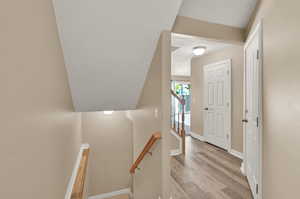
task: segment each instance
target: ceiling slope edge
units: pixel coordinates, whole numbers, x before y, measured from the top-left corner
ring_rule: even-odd
[[[179,10],[181,4],[181,0],[154,0],[150,1],[144,0],[120,1],[112,0],[90,0],[86,1],[80,0],[53,0],[60,41],[62,46],[74,106],[76,111],[83,112],[92,111],[115,110],[126,110],[135,109],[147,75],[160,35],[163,30],[171,30]]]

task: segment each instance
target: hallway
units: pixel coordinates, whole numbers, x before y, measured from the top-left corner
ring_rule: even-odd
[[[242,174],[240,170],[241,160],[218,148],[209,144],[197,140],[187,135],[186,144],[187,149],[185,158],[183,155],[172,157],[171,162],[172,190],[172,195],[173,199],[253,199],[246,179]]]

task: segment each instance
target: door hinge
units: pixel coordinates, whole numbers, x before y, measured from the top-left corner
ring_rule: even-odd
[[[256,193],[257,195],[259,191],[258,188],[258,184],[256,184]]]
[[[256,125],[258,129],[259,126],[259,117],[256,117],[256,122],[257,124]]]
[[[228,71],[227,69],[227,75],[231,74],[230,73],[229,69]]]
[[[229,134],[226,134],[227,141],[229,138]]]
[[[259,50],[257,50],[257,60],[259,60]]]

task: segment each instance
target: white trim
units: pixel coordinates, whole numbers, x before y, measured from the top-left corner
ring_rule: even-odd
[[[170,155],[172,156],[176,156],[182,154],[182,138],[175,132],[171,129],[171,133],[179,142],[179,149],[174,149],[170,151]]]
[[[244,160],[241,164],[241,165],[240,169],[242,174],[245,176],[246,175],[245,172],[245,167]]]
[[[232,129],[232,60],[230,59],[226,59],[221,61],[212,63],[207,65],[203,66],[203,70],[205,70],[205,69],[216,65],[225,64],[229,64],[229,69],[228,67],[229,74],[228,83],[229,91],[228,102],[226,103],[229,103],[228,111],[227,115],[228,119],[228,127],[227,131],[228,135],[228,139],[226,139],[226,145],[227,145],[225,149],[229,151],[230,151],[232,146],[231,147],[232,131],[231,133]],[[203,93],[203,102],[205,103],[205,93]],[[205,81],[205,77],[203,75],[203,81]],[[203,136],[205,140],[205,132],[203,135]],[[203,114],[203,118],[205,118],[205,114],[204,116]],[[205,82],[202,84],[205,85]],[[207,105],[203,105],[205,106]],[[202,113],[204,114],[204,112]],[[227,138],[227,135],[226,136]]]
[[[91,148],[90,147],[90,145],[86,143],[87,144],[82,144],[81,147],[82,150],[87,149]]]
[[[182,153],[183,152],[179,149],[175,149],[170,151],[170,155],[173,156],[181,155]]]
[[[231,134],[232,128],[232,60],[230,59],[226,61],[229,62],[230,66],[229,67],[229,89],[230,87],[229,92],[229,97],[228,101],[229,105],[228,110],[228,117],[229,123],[228,132],[227,149],[227,150],[231,150],[232,146],[231,147],[232,132]]]
[[[127,194],[131,197],[129,198],[132,198],[132,193],[130,189],[131,188],[125,188],[127,189],[123,189],[111,192],[110,193],[106,193],[98,195],[88,197],[88,199],[104,199],[109,198],[120,195],[125,194]]]
[[[263,135],[263,129],[262,114],[263,114],[262,110],[262,106],[263,102],[262,99],[263,91],[262,93],[263,81],[263,48],[263,19],[261,19],[255,28],[253,32],[251,32],[247,39],[244,48],[244,99],[243,118],[245,118],[246,95],[245,89],[246,85],[245,86],[246,72],[245,68],[246,66],[246,50],[252,40],[255,36],[257,34],[259,34],[259,70],[259,95],[259,123],[258,134],[259,132],[258,141],[259,144],[258,149],[258,176],[259,174],[258,181],[258,193],[257,198],[255,195],[254,198],[257,199],[262,199],[263,186],[262,182],[263,178],[262,171],[262,159]],[[245,131],[246,129],[244,124],[243,126],[243,134],[244,140],[243,138],[244,155],[245,155],[242,167],[245,176],[247,176],[246,165],[247,160],[246,153],[246,140]]]
[[[251,32],[249,36],[248,34],[248,37],[245,43],[244,48],[245,49],[249,46],[250,42],[254,39],[255,35],[259,32],[262,26],[262,21],[260,21],[256,26],[252,32]]]
[[[171,134],[174,136],[179,140],[181,140],[181,138],[177,133],[172,130],[174,129],[171,129]]]
[[[90,145],[88,144],[82,144],[79,151],[75,164],[71,177],[68,184],[67,190],[65,195],[65,199],[70,199],[71,197],[71,193],[72,195],[73,188],[76,178],[77,173],[80,165],[80,163],[82,156],[84,150],[90,148]]]
[[[207,141],[205,139],[205,137],[193,132],[190,132],[190,134],[192,137],[201,141],[203,142]]]
[[[233,149],[230,149],[228,152],[232,155],[242,160],[243,160],[244,156],[243,153],[237,151]]]
[[[262,192],[263,193],[262,189],[263,185],[262,181],[263,179],[262,168],[263,148],[263,121],[262,123],[263,115],[263,91],[263,54],[264,56],[263,47],[263,30],[262,19],[259,23],[259,27],[260,41],[259,46],[260,44],[260,51],[259,55],[260,59],[260,67],[259,86],[259,100],[260,104],[259,109],[260,114],[259,125],[259,164],[258,162],[259,177],[258,182],[259,180],[259,191],[258,198],[261,199],[263,198]]]
[[[220,61],[211,63],[204,66],[203,65],[204,70],[206,68],[208,68],[212,66],[223,64],[230,63],[231,66],[231,59],[227,59]]]
[[[174,82],[184,84],[191,84],[191,81],[189,80],[178,80],[170,79]],[[174,77],[174,76],[173,75],[173,77]],[[176,77],[176,76],[175,75],[175,77]]]

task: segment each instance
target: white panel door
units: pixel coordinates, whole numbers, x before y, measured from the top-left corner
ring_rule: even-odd
[[[206,141],[222,148],[228,149],[230,142],[231,120],[231,61],[229,60],[220,62],[204,66],[204,136]]]
[[[245,129],[245,156],[246,160],[245,163],[247,178],[253,194],[256,199],[257,193],[258,176],[259,146],[259,91],[259,34],[256,34],[251,40],[249,44],[245,49],[245,117],[244,121]]]

